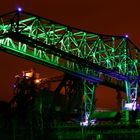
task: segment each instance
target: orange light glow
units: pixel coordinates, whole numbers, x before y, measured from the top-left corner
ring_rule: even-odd
[[[40,79],[36,79],[35,82],[36,84],[40,83]]]
[[[33,76],[33,72],[28,72],[27,74],[26,72],[26,77],[32,77]]]

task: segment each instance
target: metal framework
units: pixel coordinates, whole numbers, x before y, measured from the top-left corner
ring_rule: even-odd
[[[58,100],[59,93],[60,94],[65,95],[66,101],[65,106],[61,107],[64,108],[65,108],[66,117],[67,117],[73,113],[79,115],[77,116],[81,116],[82,113],[81,113],[84,109],[84,108],[82,101],[83,87],[83,83],[80,78],[70,75],[64,75],[63,79],[61,81],[57,87],[54,91],[56,100],[55,102],[59,101]],[[81,120],[81,118],[77,117],[79,118],[74,118],[79,120]]]
[[[126,88],[127,97],[129,102],[131,102],[130,98],[133,93],[135,88],[135,95],[137,99],[137,95],[139,74],[138,67],[139,69],[139,63],[140,51],[127,36],[115,36],[93,33],[81,30],[67,26],[23,11],[16,11],[0,16],[0,48],[1,50],[23,58],[31,60],[50,67],[54,68],[79,77],[83,80],[85,100],[85,109],[90,115],[92,110],[94,102],[95,96],[95,88],[98,83],[107,85],[113,87],[117,87],[121,85]]]

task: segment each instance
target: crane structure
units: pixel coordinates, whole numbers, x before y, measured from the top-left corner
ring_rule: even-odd
[[[99,34],[77,29],[69,26],[58,23],[24,11],[18,9],[17,11],[11,12],[4,15],[0,16],[0,50],[14,55],[20,57],[39,63],[52,68],[57,69],[66,73],[80,78],[82,82],[83,90],[84,108],[84,112],[88,114],[88,120],[89,120],[96,107],[95,101],[96,91],[96,86],[101,84],[118,89],[118,86],[122,90],[126,92],[127,100],[127,104],[133,104],[137,100],[139,88],[138,89],[139,77],[139,63],[140,51],[130,39],[126,36],[120,36]],[[133,106],[132,109],[136,109]]]

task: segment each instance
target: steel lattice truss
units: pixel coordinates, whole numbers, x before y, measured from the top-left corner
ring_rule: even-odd
[[[93,69],[99,72],[109,76],[114,77],[120,80],[128,79],[128,76],[138,76],[138,59],[139,55],[138,54],[139,50],[134,46],[128,38],[121,36],[111,36],[91,33],[66,26],[54,22],[31,14],[24,12],[21,13],[17,12],[13,12],[1,17],[0,22],[0,32],[1,38],[0,43],[2,44],[1,48],[8,48],[9,50],[17,52],[22,55],[26,55],[30,57],[34,57],[36,59],[50,63],[54,65],[58,65],[63,68],[72,71],[77,71],[91,76],[93,74],[94,75]],[[79,61],[84,60],[84,62]]]
[[[102,83],[110,85],[112,82],[115,87],[120,80],[119,85],[125,86],[130,84],[126,91],[128,96],[130,96],[132,91],[131,88],[132,87],[137,90],[137,84],[139,72],[138,70],[139,66],[139,62],[140,52],[138,48],[133,44],[131,40],[124,36],[113,36],[94,33],[89,32],[81,30],[60,24],[50,20],[45,19],[35,15],[25,12],[16,11],[0,16],[0,49],[9,53],[43,64],[77,76],[94,83]],[[89,101],[87,102],[87,106],[92,105],[93,101],[91,95],[94,96],[94,92],[95,89],[93,85],[93,91],[84,95],[89,96]],[[91,111],[91,106],[86,109]],[[86,89],[89,84],[85,84]],[[90,85],[89,89],[92,87]]]

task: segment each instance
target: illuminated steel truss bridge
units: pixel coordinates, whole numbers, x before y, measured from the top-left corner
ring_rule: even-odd
[[[82,81],[83,86],[84,104],[84,111],[89,114],[88,120],[95,109],[95,91],[97,86],[101,84],[107,86],[125,91],[127,96],[127,102],[130,103],[132,102],[131,97],[133,94],[137,99],[139,88],[138,90],[139,76],[139,63],[140,51],[128,37],[129,36],[118,36],[99,34],[81,30],[52,21],[20,10],[19,10],[0,16],[0,50],[44,65],[64,72],[74,76],[79,77]]]

